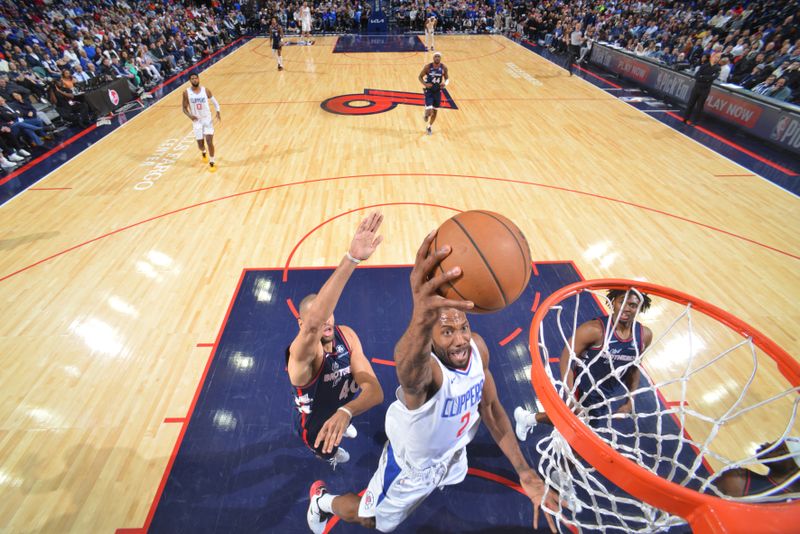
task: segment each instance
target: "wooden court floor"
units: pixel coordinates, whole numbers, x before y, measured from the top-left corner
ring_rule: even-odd
[[[175,91],[42,181],[40,187],[72,189],[26,192],[0,209],[0,370],[0,532],[113,532],[116,528],[143,525],[182,426],[164,420],[188,411],[213,343],[242,268],[335,265],[345,250],[353,227],[369,206],[382,206],[385,240],[371,264],[409,265],[420,240],[455,210],[486,209],[503,213],[523,228],[536,261],[573,260],[586,278],[638,278],[683,290],[720,306],[755,326],[793,355],[797,354],[800,292],[800,205],[795,197],[582,80],[502,37],[436,37],[452,79],[448,89],[458,109],[441,111],[432,136],[425,136],[422,107],[402,104],[385,113],[363,116],[332,115],[319,106],[324,99],[371,89],[419,93],[417,75],[429,57],[426,53],[332,54],[334,38],[319,38],[313,47],[284,47],[286,71],[277,72],[266,39],[255,39],[201,74],[201,83],[211,89],[222,105],[222,123],[216,126],[218,173],[208,173],[193,142],[189,120],[180,111],[181,90]],[[733,434],[728,450],[748,450],[778,430],[784,417]],[[729,381],[743,370],[723,365],[709,379],[727,385],[705,404],[730,402],[737,386]],[[759,399],[781,388],[781,378],[767,362]],[[656,330],[663,319],[642,318]],[[307,239],[302,238],[323,222],[333,218]]]

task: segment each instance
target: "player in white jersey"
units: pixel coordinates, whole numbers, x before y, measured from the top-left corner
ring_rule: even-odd
[[[425,43],[427,51],[434,50],[434,33],[437,20],[434,12],[430,11],[427,16],[425,22]]]
[[[217,121],[221,121],[220,108],[219,104],[208,88],[200,86],[198,74],[192,73],[189,79],[191,85],[183,95],[183,112],[192,120],[194,134],[204,162],[209,162],[211,172],[216,172],[215,159],[215,150],[213,142],[214,128],[210,105],[213,104],[215,108]],[[206,143],[208,147],[208,158],[206,154]]]
[[[410,324],[395,348],[396,369],[400,384],[396,397],[386,414],[386,432],[389,439],[383,449],[378,468],[362,497],[352,493],[341,495],[328,494],[324,481],[316,481],[311,487],[307,521],[312,531],[321,534],[331,516],[336,515],[342,520],[386,532],[393,531],[437,488],[460,483],[467,475],[466,446],[477,433],[479,420],[483,420],[492,436],[519,476],[521,486],[533,503],[534,527],[538,525],[538,513],[544,494],[544,484],[522,455],[509,419],[499,400],[489,364],[489,348],[479,335],[471,332],[465,312],[473,307],[472,302],[444,299],[435,290],[462,275],[459,266],[437,275],[438,264],[451,252],[448,246],[429,252],[436,232],[431,232],[419,248],[410,279],[414,306]],[[547,506],[557,510],[556,496],[549,492]],[[556,532],[551,516],[545,515],[552,531]]]
[[[301,40],[305,37],[306,41],[310,41],[310,35],[312,23],[311,12],[307,2],[304,2],[300,11],[301,25]]]

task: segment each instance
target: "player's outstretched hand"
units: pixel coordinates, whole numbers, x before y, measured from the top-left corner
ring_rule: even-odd
[[[353,258],[363,261],[369,258],[374,252],[383,239],[383,236],[376,235],[379,228],[383,220],[383,215],[378,211],[373,212],[361,222],[354,236],[350,246],[349,253]]]
[[[315,448],[319,447],[320,443],[323,443],[322,453],[328,454],[332,451],[334,447],[340,444],[342,437],[350,422],[350,417],[344,410],[337,410],[324,424],[318,433],[317,438],[314,444]]]
[[[465,311],[471,310],[474,304],[470,301],[447,299],[439,295],[437,289],[462,275],[460,266],[455,266],[447,271],[436,274],[436,270],[442,260],[450,254],[452,249],[449,245],[444,245],[434,251],[431,246],[436,235],[436,231],[432,231],[424,240],[417,253],[415,263],[410,276],[410,281],[414,307],[414,314],[418,319],[428,323],[436,321],[439,315],[439,308],[450,307]]]
[[[546,507],[552,510],[559,510],[559,500],[558,495],[551,487],[545,498],[545,485],[541,478],[531,468],[520,472],[520,483],[524,491],[531,501],[533,505],[533,526],[534,530],[538,529],[539,510],[544,499]],[[550,514],[545,513],[545,518],[551,531],[557,532],[555,524]],[[561,506],[566,507],[566,503],[562,501]]]

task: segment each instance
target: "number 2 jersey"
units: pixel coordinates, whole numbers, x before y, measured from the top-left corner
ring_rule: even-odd
[[[447,368],[434,354],[430,355],[442,370],[443,379],[441,388],[422,406],[414,410],[408,409],[405,403],[402,388],[398,387],[396,392],[397,400],[392,403],[387,411],[385,429],[395,455],[405,464],[417,469],[424,469],[432,465],[449,461],[453,454],[466,446],[478,432],[480,417],[478,411],[485,379],[481,356],[475,342],[470,341],[471,354],[467,367],[463,370]]]
[[[313,442],[318,431],[337,409],[351,401],[360,389],[351,374],[350,361],[351,352],[350,346],[340,328],[334,326],[333,351],[324,353],[323,362],[315,377],[306,385],[302,387],[293,387],[294,403],[300,417],[300,429],[301,436],[308,445],[313,448]]]

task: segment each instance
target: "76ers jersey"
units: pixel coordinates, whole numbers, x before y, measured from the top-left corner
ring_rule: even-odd
[[[441,85],[443,80],[444,72],[444,66],[440,63],[438,67],[433,63],[429,63],[429,70],[427,75],[424,82],[434,84],[431,88],[426,90],[432,90],[437,91],[441,89]]]
[[[187,89],[189,103],[189,107],[192,113],[201,120],[207,120],[212,118],[211,110],[205,88],[201,86],[199,92],[194,92],[191,87]]]
[[[271,27],[270,32],[272,43],[272,48],[275,49],[281,48],[281,33],[279,27]]]
[[[323,362],[316,376],[304,387],[294,387],[294,400],[296,408],[301,416],[301,424],[303,428],[313,428],[325,422],[339,407],[344,405],[354,398],[359,387],[351,375],[350,362],[350,347],[339,327],[334,327],[333,351],[325,353],[323,357]]]
[[[612,333],[608,346],[607,354],[602,356],[592,363],[589,363],[602,351],[602,346],[591,347],[577,356],[589,366],[589,373],[599,386],[600,391],[610,392],[617,388],[617,381],[612,379],[600,381],[611,375],[615,368],[629,364],[644,350],[642,325],[635,321],[634,326],[634,335],[628,339],[621,339],[616,332]],[[596,318],[603,324],[604,333],[614,328],[612,316]],[[584,391],[595,388],[588,377],[584,376],[580,381],[579,388]]]
[[[485,379],[481,357],[475,342],[470,341],[471,353],[467,369],[461,370],[446,368],[434,354],[430,355],[441,368],[443,377],[441,389],[421,407],[411,410],[406,407],[401,386],[396,391],[397,400],[390,405],[386,417],[386,431],[395,455],[408,465],[420,469],[448,460],[453,454],[471,442],[478,430],[480,418],[478,410]]]

